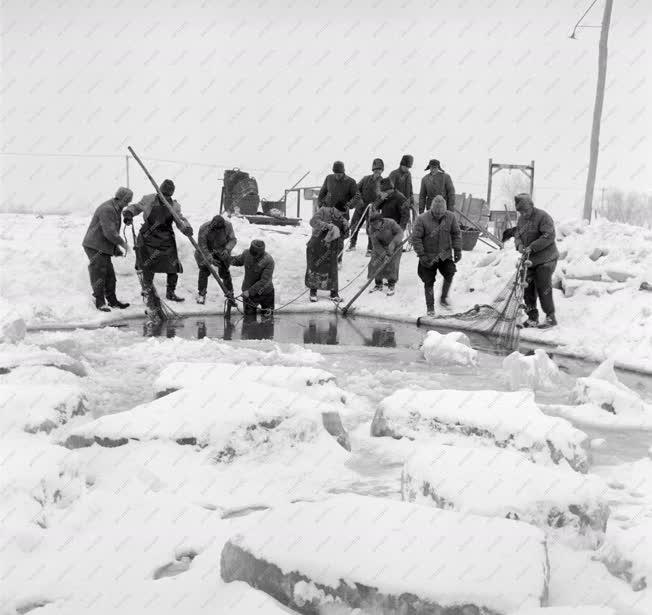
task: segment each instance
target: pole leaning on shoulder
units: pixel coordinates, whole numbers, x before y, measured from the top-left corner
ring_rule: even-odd
[[[161,200],[165,205],[176,222],[178,226],[183,226],[183,222],[167,199],[162,193],[159,186],[147,169],[142,161],[130,145],[128,150],[151,182]],[[217,282],[223,293],[227,299],[233,299],[233,294],[228,290],[210,262],[210,256],[206,254],[192,236],[187,236],[193,246],[201,255],[207,268],[208,268],[212,276]]]

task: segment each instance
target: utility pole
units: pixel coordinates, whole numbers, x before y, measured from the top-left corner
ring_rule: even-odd
[[[592,213],[592,207],[599,150],[599,138],[605,86],[608,50],[607,46],[613,0],[605,0],[604,10],[599,44],[598,73],[590,147],[590,154],[583,212],[583,219],[591,221]]]

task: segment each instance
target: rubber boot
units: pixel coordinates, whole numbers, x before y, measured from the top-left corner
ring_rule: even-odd
[[[315,289],[310,289],[310,291],[309,298],[310,302],[317,302],[317,290]]]
[[[95,298],[95,306],[97,310],[104,312],[109,312],[111,311],[109,307],[105,305],[105,303],[104,298]]]
[[[330,293],[330,298],[334,303],[338,303],[342,302],[342,298],[339,296],[338,291],[334,290],[333,289]]]
[[[131,305],[120,301],[114,296],[110,297],[107,297],[107,301],[108,305],[112,308],[125,309]]]
[[[440,301],[440,305],[445,306],[443,307],[448,307],[448,302],[447,298],[452,284],[453,278],[444,278],[442,286]]]
[[[557,321],[554,313],[553,313],[546,315],[545,322],[538,326],[538,328],[543,329],[545,329],[557,326]]]
[[[434,303],[434,285],[424,285],[424,290],[426,303],[427,315],[430,316],[435,316]]]

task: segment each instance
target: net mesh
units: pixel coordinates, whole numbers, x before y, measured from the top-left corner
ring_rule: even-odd
[[[495,338],[496,345],[507,350],[514,350],[518,347],[520,331],[519,320],[521,310],[524,309],[523,298],[523,293],[526,283],[526,278],[529,262],[524,255],[517,263],[516,271],[491,304],[477,304],[472,308],[463,313],[439,315],[428,320],[439,321],[444,321],[447,327],[459,326],[459,328],[478,332]]]

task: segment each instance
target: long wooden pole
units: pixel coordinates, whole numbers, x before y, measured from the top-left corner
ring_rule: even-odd
[[[355,302],[368,286],[375,280],[375,276],[383,270],[396,256],[402,252],[402,246],[411,239],[411,236],[406,238],[398,245],[393,253],[388,257],[384,258],[381,265],[374,271],[373,275],[369,277],[367,281],[347,304],[342,310],[342,315],[345,316],[354,302]]]
[[[583,212],[583,219],[591,222],[595,182],[599,149],[599,140],[606,76],[608,49],[608,38],[613,0],[606,0],[604,10],[599,46],[597,83],[592,126],[590,149],[590,154]]]
[[[176,222],[178,226],[183,226],[184,223],[167,199],[162,193],[159,186],[153,178],[141,160],[131,146],[127,146],[129,151],[140,166],[154,187],[161,200],[166,206]],[[209,255],[204,252],[196,241],[192,236],[187,236],[192,245],[200,254],[204,260],[204,262],[213,277],[217,282],[225,296],[229,299],[233,299],[233,294],[226,289],[223,282],[211,264]]]

